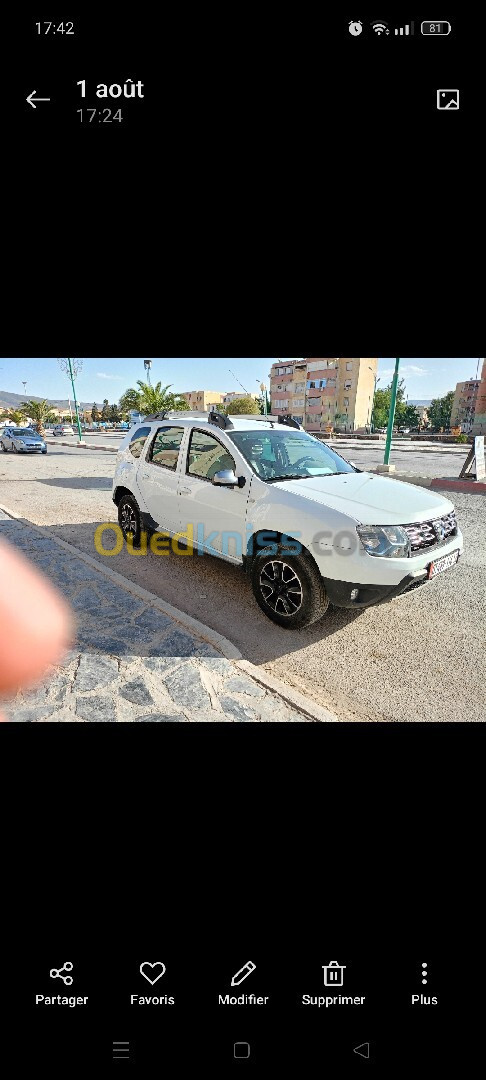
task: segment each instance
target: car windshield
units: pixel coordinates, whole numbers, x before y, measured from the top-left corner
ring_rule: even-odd
[[[27,429],[12,429],[12,435],[18,437],[38,437],[36,432],[32,429],[27,428]]]
[[[228,435],[243,455],[256,474],[267,482],[293,479],[297,480],[314,477],[329,476],[355,472],[354,468],[326,445],[302,431],[283,429],[264,429],[260,431],[231,431]]]

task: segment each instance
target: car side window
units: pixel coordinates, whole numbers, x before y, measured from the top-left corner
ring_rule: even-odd
[[[176,469],[179,456],[180,448],[184,433],[184,428],[174,427],[167,427],[158,430],[151,448],[148,454],[148,461],[160,467],[175,471]]]
[[[201,431],[193,430],[191,436],[188,454],[187,469],[187,474],[204,480],[211,481],[216,473],[226,469],[236,472],[235,461],[227,449],[215,438],[211,435]]]
[[[133,457],[137,459],[140,458],[146,440],[150,433],[150,427],[142,427],[137,429],[130,440],[129,449]]]

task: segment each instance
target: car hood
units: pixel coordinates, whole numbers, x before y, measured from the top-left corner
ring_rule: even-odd
[[[28,436],[23,437],[19,436],[13,437],[14,441],[18,441],[30,445],[39,445],[44,442],[40,437]]]
[[[348,473],[340,475],[316,477],[295,481],[276,482],[272,487],[288,492],[302,499],[309,500],[353,517],[359,523],[370,525],[397,525],[429,520],[445,515],[453,509],[453,504],[441,495],[420,487],[390,478],[369,473]]]

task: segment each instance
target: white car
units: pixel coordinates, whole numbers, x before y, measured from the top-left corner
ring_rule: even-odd
[[[359,471],[324,443],[307,434],[292,417],[226,417],[217,413],[175,413],[152,416],[130,430],[119,450],[112,492],[124,537],[137,546],[147,541],[143,534],[164,533],[152,539],[151,550],[161,555],[181,551],[181,536],[192,554],[207,553],[243,566],[251,580],[257,602],[268,617],[283,627],[303,627],[321,618],[330,604],[356,610],[399,595],[424,583],[454,566],[463,552],[463,540],[452,503],[442,495],[386,477]]]
[[[56,436],[74,435],[74,428],[70,425],[64,425],[61,424],[53,426],[52,433],[55,437]]]

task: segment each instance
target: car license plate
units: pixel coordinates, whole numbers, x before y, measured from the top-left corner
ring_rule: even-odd
[[[437,575],[450,569],[457,563],[459,556],[459,552],[458,550],[432,563],[429,569],[429,580]]]

